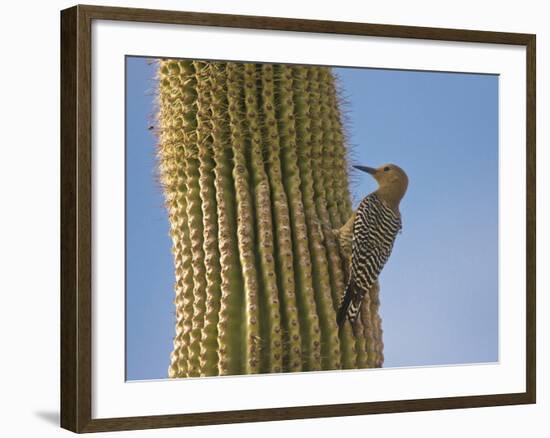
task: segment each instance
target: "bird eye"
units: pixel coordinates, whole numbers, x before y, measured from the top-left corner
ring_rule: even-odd
[[[390,167],[386,166],[386,168],[385,166],[383,170],[385,171],[385,172],[390,170]]]

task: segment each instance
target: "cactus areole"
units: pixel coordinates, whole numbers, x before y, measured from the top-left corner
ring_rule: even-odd
[[[174,258],[176,323],[173,347],[168,374],[172,378],[378,367],[383,363],[381,322],[378,312],[378,287],[374,288],[353,328],[349,324],[338,330],[335,314],[346,283],[348,259],[333,230],[341,228],[352,215],[346,146],[334,76],[328,67],[196,61],[164,59],[158,62],[158,167],[169,218]]]

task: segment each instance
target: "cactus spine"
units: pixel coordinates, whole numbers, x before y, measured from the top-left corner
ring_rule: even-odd
[[[346,150],[334,78],[329,68],[228,62],[224,63],[167,59],[159,61],[158,162],[171,227],[175,272],[176,332],[169,370],[169,377],[185,377],[320,370],[382,366],[381,322],[378,313],[378,292],[373,290],[353,335],[348,323],[343,331],[338,331],[335,316],[340,297],[344,290],[347,260],[340,250],[332,230],[340,227],[352,213],[348,183]]]

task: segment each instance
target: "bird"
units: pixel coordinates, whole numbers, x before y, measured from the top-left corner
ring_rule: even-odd
[[[407,190],[409,181],[407,175],[403,169],[394,164],[385,164],[377,168],[359,165],[352,166],[356,169],[368,173],[374,177],[378,184],[377,190],[366,196],[360,203],[358,208],[344,226],[339,229],[337,235],[341,249],[345,257],[349,257],[348,279],[345,291],[337,313],[337,326],[342,327],[347,318],[353,326],[360,309],[363,298],[378,279],[379,275],[390,256],[397,236],[402,228],[402,223],[399,205]]]

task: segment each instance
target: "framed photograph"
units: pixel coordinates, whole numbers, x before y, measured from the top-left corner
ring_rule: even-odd
[[[535,403],[535,35],[483,31],[88,6],[77,6],[61,11],[61,426],[76,433]]]

